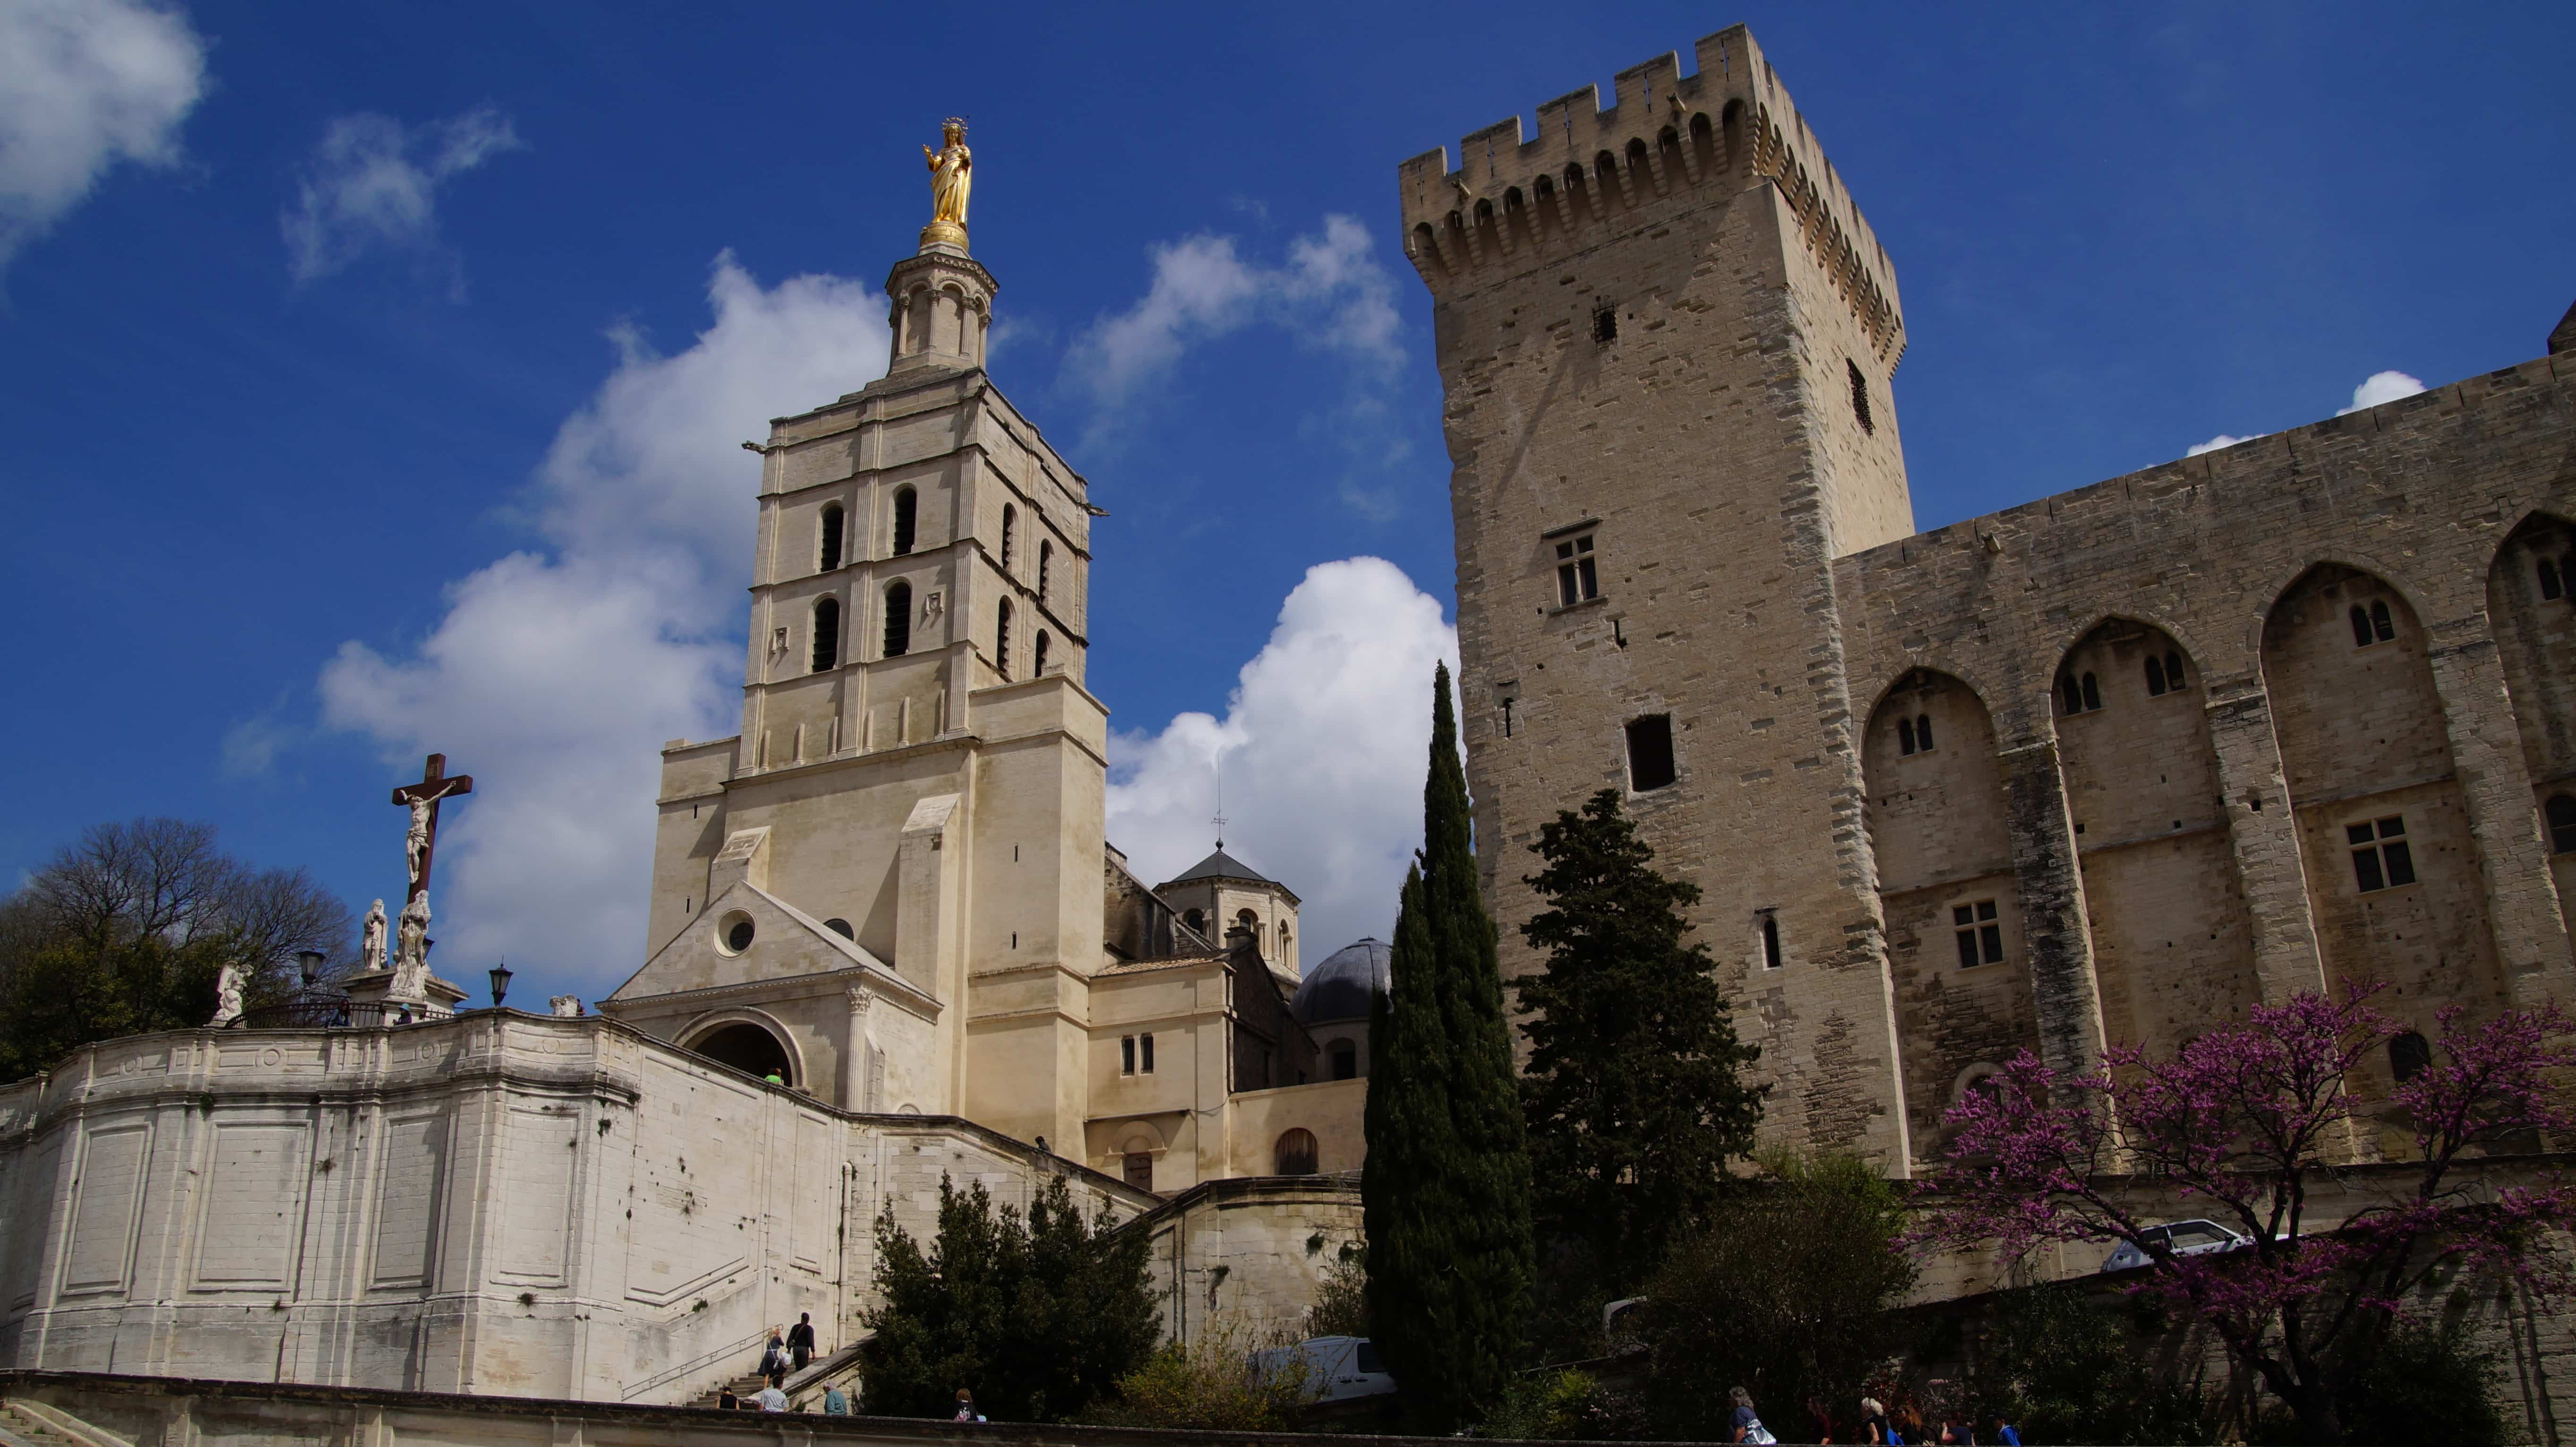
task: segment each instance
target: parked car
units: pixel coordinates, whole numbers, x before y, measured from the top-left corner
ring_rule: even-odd
[[[1293,1346],[1269,1349],[1255,1354],[1256,1361],[1264,1372],[1280,1369],[1300,1355],[1306,1362],[1306,1396],[1311,1403],[1329,1403],[1393,1394],[1398,1388],[1369,1339],[1351,1336],[1330,1336],[1308,1339]]]
[[[2142,1234],[2165,1247],[2173,1256],[2184,1257],[2226,1253],[2251,1247],[2254,1239],[2213,1221],[2197,1219],[2169,1223],[2149,1228]],[[2137,1243],[2123,1241],[2104,1261],[2100,1271],[2107,1273],[2149,1265],[2154,1258]]]

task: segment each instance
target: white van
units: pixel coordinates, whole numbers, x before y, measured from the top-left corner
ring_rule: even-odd
[[[1327,1403],[1393,1394],[1398,1388],[1369,1339],[1351,1336],[1329,1336],[1309,1339],[1290,1347],[1269,1349],[1255,1354],[1255,1361],[1265,1372],[1288,1364],[1293,1354],[1304,1357],[1306,1365],[1306,1396],[1310,1402]]]

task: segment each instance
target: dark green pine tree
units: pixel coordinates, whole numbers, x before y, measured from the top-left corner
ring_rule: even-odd
[[[1363,1199],[1369,1248],[1367,1298],[1375,1341],[1418,1421],[1443,1432],[1473,1421],[1500,1395],[1526,1326],[1533,1269],[1529,1166],[1498,966],[1497,937],[1477,885],[1465,783],[1446,665],[1438,669],[1425,804],[1425,844],[1403,887],[1390,964],[1391,992],[1373,1003]]]
[[[1699,887],[1661,875],[1615,790],[1603,790],[1576,811],[1561,811],[1531,848],[1546,864],[1527,881],[1550,906],[1521,927],[1525,939],[1547,956],[1544,970],[1514,981],[1532,1051],[1522,1089],[1539,1220],[1549,1239],[1588,1244],[1601,1283],[1621,1295],[1655,1272],[1672,1240],[1702,1221],[1721,1187],[1724,1161],[1751,1149],[1766,1087],[1747,1086],[1740,1074],[1760,1052],[1739,1042],[1706,945],[1684,941],[1692,927],[1680,912],[1700,899]]]

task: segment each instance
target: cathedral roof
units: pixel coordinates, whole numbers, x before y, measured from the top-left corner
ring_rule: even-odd
[[[1291,1001],[1291,1011],[1301,1023],[1363,1018],[1370,1013],[1373,994],[1390,989],[1391,948],[1386,942],[1368,936],[1334,953],[1306,975]]]
[[[1202,861],[1169,882],[1175,884],[1204,879],[1224,878],[1271,884],[1277,883],[1233,857],[1219,847]]]

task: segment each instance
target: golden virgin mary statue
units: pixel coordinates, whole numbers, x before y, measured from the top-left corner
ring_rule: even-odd
[[[943,123],[941,148],[923,147],[931,181],[934,213],[930,225],[923,230],[923,242],[952,241],[962,248],[966,240],[965,226],[972,181],[972,153],[963,142],[965,121],[951,117]]]

